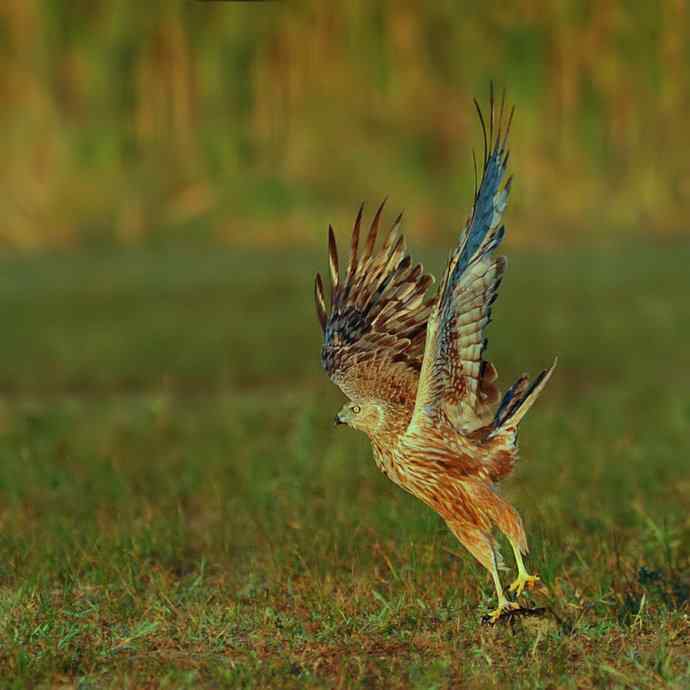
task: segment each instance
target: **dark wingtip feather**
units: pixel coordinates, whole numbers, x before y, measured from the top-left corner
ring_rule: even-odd
[[[388,198],[389,197],[385,196],[378,207],[374,217],[372,221],[372,226],[378,227],[380,218],[384,208],[387,202]]]
[[[331,279],[332,290],[334,291],[337,289],[339,282],[339,271],[337,247],[333,229],[329,224],[329,236],[328,240],[329,244],[329,264]]]
[[[367,239],[367,243],[365,253],[365,261],[369,259],[372,256],[378,233],[380,217],[388,197],[384,197],[376,212],[372,221]]]
[[[347,276],[349,281],[352,277],[356,269],[358,248],[361,222],[363,216],[364,206],[364,202],[362,202],[359,209],[353,228],[351,247],[351,251],[348,268],[348,272]]]
[[[317,314],[322,331],[324,334],[327,320],[326,307],[324,295],[323,282],[320,274],[317,272],[315,279],[314,295]]]
[[[474,175],[474,201],[475,203],[477,198],[478,192],[478,173],[476,155],[474,148],[472,150],[473,165]]]
[[[355,221],[353,228],[353,235],[355,234],[359,236],[360,229],[363,216],[364,208],[365,205],[363,201],[359,208]]]
[[[505,106],[506,95],[506,91],[505,86],[502,90],[500,108],[498,116],[498,124],[497,129],[496,140],[494,146],[498,149],[501,142],[501,133],[503,122]]]
[[[476,98],[473,98],[473,100],[480,122],[482,128],[484,149],[483,154],[483,165],[485,168],[488,158],[487,132],[484,117],[480,106]]]
[[[501,146],[502,150],[506,148],[507,143],[510,132],[515,111],[515,104],[511,108],[507,123],[506,128]]]
[[[493,80],[490,80],[490,100],[489,123],[489,145],[493,147],[493,139],[495,110],[494,89],[494,84]]]

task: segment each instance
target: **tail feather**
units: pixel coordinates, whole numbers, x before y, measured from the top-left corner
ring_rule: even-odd
[[[531,383],[526,375],[521,376],[505,394],[497,410],[493,424],[494,430],[491,435],[508,428],[516,428],[538,397],[548,382],[557,364],[558,358],[556,357],[551,367],[542,371]]]

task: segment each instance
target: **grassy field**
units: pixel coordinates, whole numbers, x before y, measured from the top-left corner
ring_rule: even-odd
[[[311,300],[311,274],[325,265],[325,254],[171,250],[5,258],[0,264],[0,392],[0,675],[2,688],[473,688],[686,688],[690,686],[690,354],[689,247],[648,245],[596,252],[510,255],[511,264],[490,332],[490,350],[505,383],[560,356],[560,366],[547,392],[527,418],[522,434],[523,462],[504,490],[524,515],[532,547],[530,562],[546,585],[531,601],[551,608],[557,616],[489,628],[479,621],[494,601],[491,581],[428,509],[397,489],[375,469],[365,437],[331,424],[342,398],[318,367],[319,332]],[[442,256],[430,254],[426,263],[438,272]]]

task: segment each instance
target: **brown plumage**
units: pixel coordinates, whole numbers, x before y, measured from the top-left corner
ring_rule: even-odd
[[[507,142],[513,110],[507,115],[502,98],[498,112],[491,92],[488,127],[475,100],[484,137],[484,151],[481,180],[475,191],[473,209],[459,243],[451,255],[436,297],[425,296],[434,279],[408,256],[398,217],[382,242],[378,241],[383,203],[377,210],[360,255],[361,207],[354,225],[349,263],[342,276],[333,229],[329,227],[330,307],[326,302],[321,275],[316,275],[315,294],[317,313],[325,337],[320,359],[326,371],[350,400],[335,419],[369,434],[377,466],[393,481],[438,512],[455,535],[493,576],[499,606],[492,614],[492,622],[516,605],[506,599],[497,573],[501,560],[492,532],[495,526],[508,537],[516,559],[519,575],[510,588],[518,593],[539,579],[527,573],[522,558],[528,549],[522,521],[516,510],[496,492],[496,483],[510,474],[517,459],[517,425],[545,386],[555,366],[541,372],[532,383],[523,375],[499,401],[496,369],[484,356],[486,345],[485,333],[506,265],[506,258],[493,256],[505,232],[500,220],[507,204],[511,180],[503,183],[508,159]]]

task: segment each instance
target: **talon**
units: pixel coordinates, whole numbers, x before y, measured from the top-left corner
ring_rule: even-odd
[[[496,624],[501,617],[508,615],[513,611],[519,610],[520,606],[515,602],[505,600],[505,601],[499,603],[498,608],[490,612],[483,620],[492,625]]]
[[[511,593],[516,592],[519,597],[525,588],[531,589],[540,582],[540,578],[535,575],[530,575],[526,573],[520,573],[513,583],[510,585],[509,590]]]

